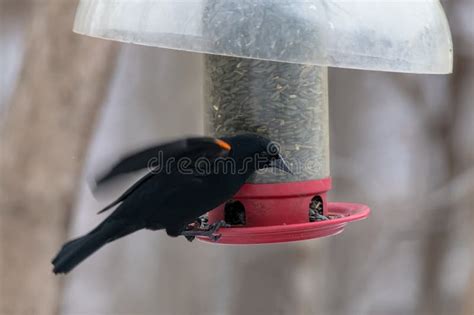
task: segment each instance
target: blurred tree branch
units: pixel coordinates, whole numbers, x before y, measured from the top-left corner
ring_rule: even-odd
[[[450,224],[454,217],[449,208],[440,203],[438,207],[434,206],[429,215],[430,226],[428,230],[428,235],[424,242],[424,254],[422,259],[420,295],[418,309],[420,314],[443,314],[447,311],[445,307],[448,302],[443,294],[443,284],[441,278],[443,266],[446,262],[446,258],[452,242],[451,238],[455,231]],[[439,141],[439,145],[443,147],[446,169],[445,182],[449,183],[459,174],[466,171],[462,164],[465,152],[456,147],[456,126],[460,123],[462,116],[462,96],[464,87],[462,83],[468,80],[471,74],[468,66],[472,61],[471,56],[466,57],[459,53],[466,43],[460,40],[462,32],[459,23],[450,20],[454,36],[455,53],[453,74],[449,77],[448,88],[448,102],[444,105],[445,113],[431,124],[428,124],[428,133]],[[455,190],[450,189],[441,197],[450,200],[454,199]],[[444,7],[448,15],[453,12],[453,3],[445,3]]]
[[[23,65],[16,90],[13,95],[0,135],[1,142],[0,167],[1,178],[0,187],[0,240],[2,261],[0,277],[1,287],[0,314],[57,314],[59,299],[59,278],[55,278],[50,271],[50,259],[65,238],[69,211],[73,204],[88,143],[114,67],[117,46],[105,41],[94,40],[73,34],[71,30],[77,1],[65,1],[50,0],[33,3],[34,7]]]

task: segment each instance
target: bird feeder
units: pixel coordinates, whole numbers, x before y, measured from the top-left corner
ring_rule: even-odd
[[[452,72],[452,42],[448,23],[440,3],[436,0],[398,1],[389,0],[367,1],[314,0],[310,1],[288,0],[113,0],[81,0],[77,13],[74,29],[77,33],[130,43],[201,53],[205,54],[205,69],[204,103],[206,107],[208,133],[217,137],[252,132],[267,136],[279,145],[283,156],[288,160],[293,171],[292,175],[271,170],[256,173],[234,198],[208,214],[209,223],[224,220],[232,226],[218,230],[223,235],[218,242],[225,244],[247,244],[295,241],[332,235],[340,233],[348,222],[366,218],[370,211],[366,205],[328,202],[325,194],[331,189],[329,145],[328,94],[328,67],[334,67],[397,72],[443,74]]]

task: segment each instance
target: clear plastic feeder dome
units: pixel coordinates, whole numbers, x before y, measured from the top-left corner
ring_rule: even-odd
[[[435,0],[316,0],[310,1],[286,0],[87,0],[81,0],[77,13],[74,29],[78,33],[126,42],[174,49],[221,55],[325,66],[418,73],[449,73],[452,69],[452,43],[448,23],[439,1]]]
[[[255,174],[232,200],[209,213],[210,222],[224,219],[235,227],[222,229],[221,243],[241,244],[292,241],[331,235],[341,232],[347,222],[367,217],[370,209],[363,205],[326,202],[326,193],[331,187],[329,168],[328,67],[336,67],[414,73],[451,73],[453,51],[448,22],[438,0],[363,0],[357,1],[319,0],[309,1],[287,0],[81,0],[77,13],[74,30],[80,34],[151,46],[205,53],[205,82],[204,93],[209,133],[218,137],[250,132],[266,135],[281,146],[281,151],[292,167],[293,175],[268,170]]]

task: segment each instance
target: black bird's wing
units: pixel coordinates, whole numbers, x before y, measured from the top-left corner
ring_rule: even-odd
[[[145,182],[151,178],[156,175],[156,174],[151,171],[141,178],[130,187],[118,198],[104,208],[98,212],[96,214],[100,214],[112,208],[124,200],[139,187]]]
[[[227,151],[216,143],[216,139],[209,137],[192,137],[171,142],[148,148],[134,153],[125,157],[111,168],[108,172],[103,175],[96,181],[98,186],[106,182],[119,175],[136,171],[150,167],[150,162],[154,159],[158,158],[160,151],[162,154],[163,162],[172,157],[178,159],[182,157],[188,157],[192,159],[204,156],[219,156]]]
[[[189,158],[192,164],[198,159],[204,157],[212,160],[219,157],[225,156],[228,152],[216,143],[214,138],[202,137],[200,138],[190,138],[173,142],[147,149],[129,156],[117,164],[104,176],[98,181],[98,185],[105,182],[118,175],[147,167],[150,159],[157,156],[155,154],[161,150],[163,153],[163,161],[172,157],[177,160],[183,157]],[[154,176],[160,176],[160,172],[155,172],[152,170],[140,179],[129,188],[117,199],[98,212],[100,214],[112,208],[123,201],[142,185]]]

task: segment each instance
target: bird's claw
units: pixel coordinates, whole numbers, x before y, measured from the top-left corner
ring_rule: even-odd
[[[229,225],[223,220],[222,220],[209,225],[207,229],[197,228],[194,226],[190,229],[183,231],[182,234],[187,240],[191,242],[198,236],[204,237],[208,237],[211,241],[215,242],[219,240],[220,239],[222,235],[220,234],[216,234],[216,233],[220,228],[224,227],[228,227],[231,225]]]
[[[194,241],[195,237],[196,236],[188,236],[184,235],[187,241],[192,242]]]
[[[210,225],[208,229],[214,233],[218,231],[220,228],[225,227],[229,227],[231,226],[224,221],[225,220],[221,220],[219,221],[214,223]]]

